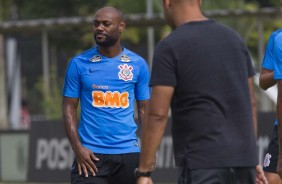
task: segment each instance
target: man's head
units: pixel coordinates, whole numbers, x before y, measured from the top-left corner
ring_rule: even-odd
[[[201,0],[163,0],[163,8],[164,16],[169,26],[173,28],[174,29],[179,25],[190,20],[195,20],[199,19],[202,15],[200,10]]]
[[[97,45],[105,47],[110,47],[114,45],[118,42],[120,41],[120,36],[121,32],[123,32],[125,28],[125,21],[124,21],[122,13],[118,10],[112,7],[105,7],[98,10],[95,15],[93,25],[94,38],[97,44]]]

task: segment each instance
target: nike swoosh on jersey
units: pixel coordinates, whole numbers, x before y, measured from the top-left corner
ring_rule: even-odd
[[[94,72],[99,70],[95,69],[89,69],[89,73],[94,73]]]

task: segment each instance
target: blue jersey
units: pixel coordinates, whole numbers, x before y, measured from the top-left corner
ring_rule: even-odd
[[[282,34],[278,34],[278,32],[274,39],[273,49],[274,57],[274,79],[277,80],[281,80],[282,78]],[[282,33],[282,31],[280,28],[279,33]]]
[[[149,70],[146,61],[141,57],[135,53],[125,48],[118,56],[112,58],[108,58],[98,53],[97,47],[88,50],[78,55],[71,60],[66,71],[66,73],[63,90],[63,96],[80,99],[81,114],[79,126],[78,130],[81,142],[87,148],[91,150],[95,153],[112,154],[118,154],[134,152],[141,152],[136,134],[137,126],[134,120],[134,104],[135,100],[147,100],[150,98],[149,81]]]
[[[274,79],[279,79],[277,78],[280,74],[280,78],[282,75],[282,63],[278,64],[279,63],[279,59],[280,57],[280,62],[282,62],[282,51],[276,48],[279,47],[281,48],[282,40],[282,34],[279,33],[282,33],[282,29],[280,29],[278,30],[273,32],[270,37],[268,41],[268,42],[262,65],[263,68],[270,70],[274,70]],[[278,122],[276,118],[275,125],[278,125]]]
[[[266,46],[266,51],[264,57],[262,65],[263,68],[270,70],[274,70],[274,56],[277,55],[281,55],[282,53],[276,53],[274,50],[274,40],[276,39],[277,35],[282,32],[282,29],[280,29],[278,30],[273,32],[270,37],[268,41],[267,48]]]

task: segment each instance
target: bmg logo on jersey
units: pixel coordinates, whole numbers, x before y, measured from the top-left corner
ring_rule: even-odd
[[[127,108],[129,105],[129,93],[127,92],[123,92],[121,93],[117,91],[111,92],[113,91],[105,91],[107,92],[99,91],[93,91],[92,94],[93,101],[92,104],[94,107],[98,107],[115,108]]]

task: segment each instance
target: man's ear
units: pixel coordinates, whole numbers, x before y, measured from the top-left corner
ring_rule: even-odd
[[[125,30],[126,24],[124,20],[122,20],[119,25],[119,31],[122,32]]]
[[[171,0],[163,0],[163,5],[165,9],[166,7],[166,9],[170,7],[171,5]]]
[[[125,30],[126,24],[124,20],[122,20],[119,24],[119,32],[123,32]]]

